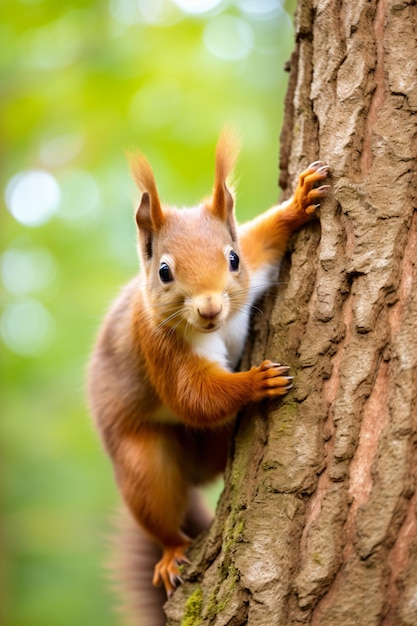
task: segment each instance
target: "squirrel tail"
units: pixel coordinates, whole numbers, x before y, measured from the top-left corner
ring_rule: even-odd
[[[112,540],[112,556],[110,560],[110,577],[111,585],[120,600],[118,610],[122,617],[123,623],[127,626],[166,626],[166,616],[163,610],[163,606],[166,601],[166,594],[163,587],[156,588],[152,583],[155,564],[160,560],[162,553],[160,548],[137,523],[127,509],[123,506],[117,514],[115,522],[116,535]],[[193,488],[190,492],[189,506],[184,525],[184,530],[191,538],[195,538],[199,533],[207,529],[212,520],[213,515],[197,490]]]
[[[129,626],[165,626],[166,618],[162,606],[166,600],[166,595],[163,587],[157,589],[152,583],[153,572],[156,563],[161,557],[161,550],[138,525],[128,511],[124,508],[116,516],[116,536],[112,541],[113,546],[110,568],[111,585],[120,599],[118,610],[122,617],[123,623]]]

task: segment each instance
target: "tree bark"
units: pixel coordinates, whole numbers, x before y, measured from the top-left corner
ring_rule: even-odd
[[[292,57],[280,156],[281,186],[288,197],[300,170],[318,157],[333,167],[333,195],[323,202],[320,217],[297,235],[283,269],[275,305],[268,297],[265,316],[256,320],[251,359],[257,363],[265,357],[291,365],[295,389],[281,402],[248,408],[240,418],[225,478],[226,485],[212,528],[194,547],[185,582],[167,605],[169,626],[309,625],[314,626],[415,626],[417,620],[417,188],[417,6],[414,0],[301,0],[296,13],[296,46]]]

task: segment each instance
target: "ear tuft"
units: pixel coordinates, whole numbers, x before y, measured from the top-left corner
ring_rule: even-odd
[[[215,176],[213,192],[210,210],[213,215],[224,222],[228,223],[234,237],[234,219],[233,215],[234,207],[234,198],[232,188],[228,182],[233,171],[237,158],[240,146],[240,142],[236,133],[226,126],[221,133],[216,149]]]

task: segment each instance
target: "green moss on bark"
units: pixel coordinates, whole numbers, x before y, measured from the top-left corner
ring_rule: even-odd
[[[203,595],[202,591],[200,587],[198,587],[187,600],[185,606],[185,611],[181,626],[199,626],[202,624],[202,620],[201,616],[203,607]]]

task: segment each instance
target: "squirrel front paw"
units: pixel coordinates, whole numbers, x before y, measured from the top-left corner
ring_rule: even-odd
[[[305,215],[312,215],[320,205],[319,200],[327,195],[330,189],[330,185],[325,185],[317,186],[317,184],[326,178],[329,174],[331,167],[320,161],[315,161],[309,165],[307,169],[300,174],[298,184],[294,196],[298,211]]]
[[[250,371],[253,373],[253,383],[254,401],[259,401],[265,398],[271,398],[285,395],[293,386],[291,382],[293,377],[286,375],[291,368],[266,360],[259,366],[253,366]]]

